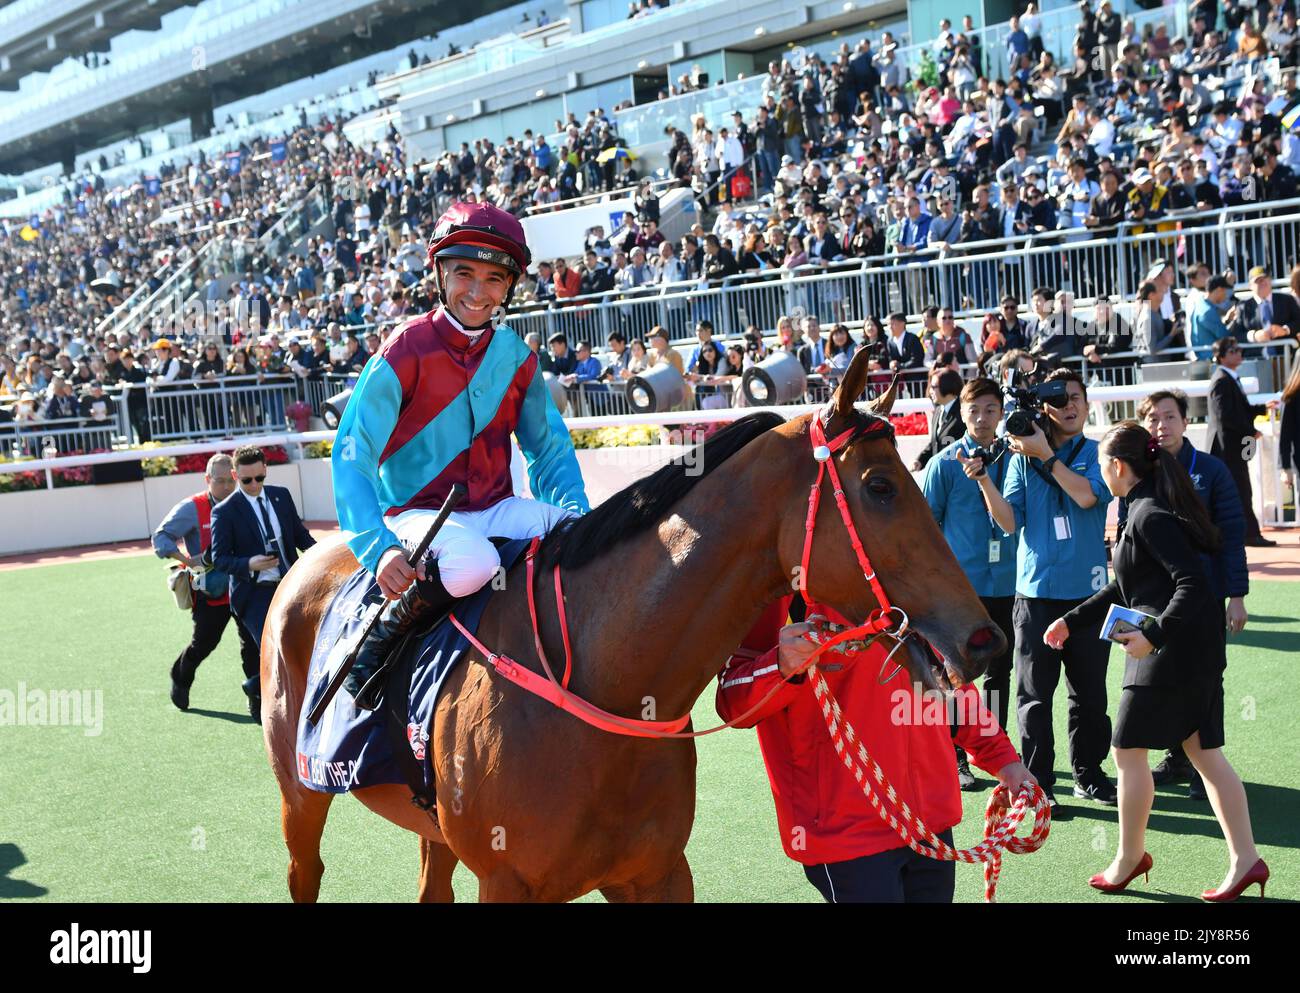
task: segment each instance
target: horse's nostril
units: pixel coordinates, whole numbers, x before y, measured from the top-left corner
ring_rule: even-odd
[[[991,627],[987,626],[979,629],[970,636],[969,643],[970,648],[977,650],[983,650],[989,647],[996,639],[995,633]]]

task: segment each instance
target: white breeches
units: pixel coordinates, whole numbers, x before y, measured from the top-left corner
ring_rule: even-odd
[[[488,538],[493,537],[520,539],[544,535],[571,513],[555,506],[531,499],[511,496],[484,510],[451,513],[431,543],[428,555],[437,560],[440,577],[448,592],[457,597],[467,596],[477,591],[490,580],[500,563],[496,548]],[[388,523],[400,540],[411,550],[420,543],[438,512],[434,509],[412,509],[395,516]]]

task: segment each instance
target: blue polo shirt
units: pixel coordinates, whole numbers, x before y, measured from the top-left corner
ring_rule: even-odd
[[[1097,442],[1080,435],[1054,451],[1062,461],[1078,447],[1067,466],[1087,478],[1098,502],[1089,509],[1080,508],[1061,487],[1048,484],[1031,466],[1028,457],[1016,455],[1009,468],[1002,494],[1013,510],[1020,539],[1018,547],[1016,593],[1028,598],[1075,600],[1090,597],[1108,582],[1104,536],[1107,506],[1112,497],[1101,476]],[[1058,538],[1056,518],[1065,517],[1069,537]]]
[[[963,571],[980,597],[1011,597],[1015,591],[1018,535],[1006,535],[989,514],[978,483],[967,477],[955,454],[960,451],[969,458],[978,446],[970,434],[948,446],[927,463],[922,489],[933,514]],[[1002,456],[988,471],[1000,492],[1004,488],[1011,458],[1009,453]],[[999,543],[996,562],[992,562],[991,544],[994,540]]]

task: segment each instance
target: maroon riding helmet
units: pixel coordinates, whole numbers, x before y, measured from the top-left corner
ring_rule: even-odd
[[[465,258],[502,266],[514,275],[505,299],[508,307],[518,281],[533,260],[522,227],[516,218],[500,208],[484,203],[472,204],[460,202],[454,204],[438,219],[428,250],[428,260],[437,280],[439,299],[445,304],[437,258]]]

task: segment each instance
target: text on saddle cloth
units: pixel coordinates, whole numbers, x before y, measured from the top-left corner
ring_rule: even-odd
[[[345,691],[337,695],[314,727],[305,720],[365,622],[369,609],[383,598],[368,571],[359,568],[339,589],[320,624],[309,670],[307,689],[299,720],[296,749],[299,780],[307,787],[321,792],[340,793],[376,785],[404,784],[432,789],[434,781],[428,745],[436,699],[447,677],[471,646],[460,631],[444,620],[427,633],[413,638],[397,649],[415,655],[406,703],[406,726],[397,737],[390,733],[388,704],[374,711],[359,710]],[[456,603],[457,619],[471,631],[476,630],[493,591],[490,585]],[[425,784],[408,783],[394,750],[394,739],[404,740],[421,767]],[[503,569],[507,569],[524,553],[529,541],[522,539],[505,543],[498,549]]]

